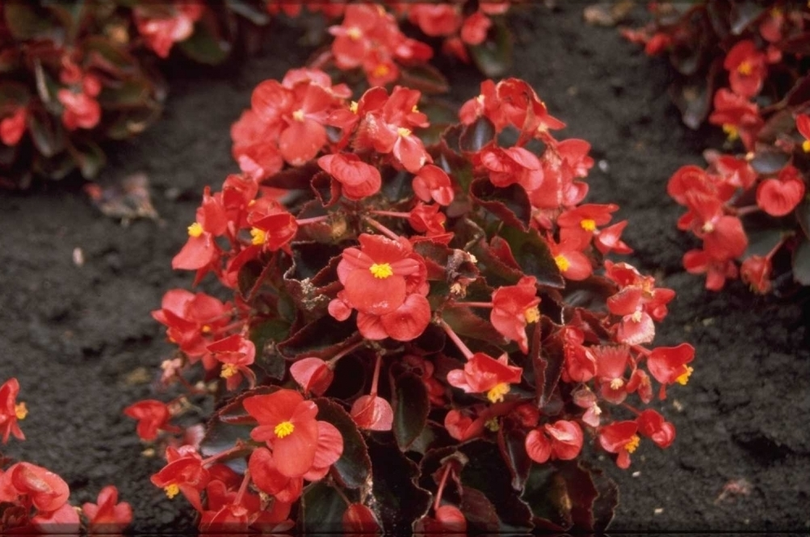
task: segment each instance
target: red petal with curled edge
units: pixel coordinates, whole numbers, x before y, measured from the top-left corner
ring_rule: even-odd
[[[302,477],[313,465],[318,445],[319,428],[315,419],[305,420],[294,423],[294,431],[283,438],[276,438],[273,442],[273,452],[278,471],[282,474],[289,477]]]
[[[317,447],[313,464],[313,468],[327,468],[333,464],[339,459],[343,452],[344,443],[343,438],[339,430],[333,425],[324,421],[317,421],[318,433]]]
[[[205,267],[214,261],[217,257],[219,253],[219,249],[209,234],[205,233],[198,237],[189,237],[186,243],[181,250],[172,260],[172,268],[176,270],[196,270]]]
[[[443,529],[449,532],[465,532],[467,527],[466,520],[462,512],[457,507],[449,505],[444,505],[435,510],[435,514],[436,520],[441,524]]]
[[[528,455],[533,461],[541,464],[547,462],[551,456],[552,448],[552,443],[547,437],[544,431],[539,429],[534,429],[527,434],[525,441],[525,448]]]
[[[291,502],[297,500],[301,494],[303,482],[300,478],[292,478],[285,476],[279,472],[272,453],[266,448],[258,448],[251,454],[248,465],[251,478],[257,488],[283,502]]]
[[[58,475],[44,468],[28,463],[23,462],[15,465],[9,470],[12,485],[22,493],[29,495],[32,503],[39,511],[46,512],[56,511],[67,502],[69,495],[69,488],[66,482]]]
[[[406,296],[406,283],[404,277],[393,275],[383,278],[378,278],[371,273],[370,269],[358,269],[349,273],[344,283],[344,299],[360,312],[376,315],[380,315],[392,312],[402,305]]]
[[[324,126],[312,119],[306,118],[302,121],[293,121],[281,134],[279,138],[279,150],[285,161],[294,166],[299,166],[314,158],[327,141],[327,135]]]
[[[388,335],[384,327],[380,316],[358,312],[357,319],[357,326],[360,333],[365,339],[374,340],[379,340],[386,339]]]
[[[805,114],[801,114],[796,118],[796,122],[797,128],[800,133],[806,139],[810,140],[810,115]]]
[[[372,510],[360,503],[351,503],[348,507],[342,518],[343,529],[345,533],[375,534],[380,531],[380,526]]]
[[[685,364],[690,363],[694,357],[694,349],[689,343],[683,343],[674,347],[659,347],[653,350],[648,357],[647,368],[654,378],[663,384],[670,384],[679,376],[683,373]]]
[[[621,451],[627,452],[623,448],[631,439],[636,433],[638,429],[638,424],[634,421],[622,421],[615,422],[600,429],[599,434],[599,442],[603,449],[612,453],[617,453]]]
[[[756,194],[757,205],[769,215],[778,217],[786,215],[792,211],[797,206],[804,196],[805,190],[805,186],[803,181],[797,177],[792,177],[786,180],[772,179],[766,179],[758,186]]]
[[[581,450],[583,442],[583,433],[578,423],[566,420],[559,420],[552,425],[548,424],[544,428],[552,440],[552,448],[555,458],[562,460],[573,460],[578,456]]]
[[[358,427],[361,429],[383,431],[391,431],[393,420],[393,411],[391,405],[384,399],[375,395],[365,395],[357,399],[353,405],[351,411],[351,415]]]
[[[260,424],[274,427],[282,422],[291,420],[293,415],[297,409],[298,405],[304,401],[303,396],[295,390],[283,389],[271,394],[251,396],[246,398],[243,402],[244,407],[250,415],[256,419]]]
[[[318,358],[310,357],[312,358],[304,358],[293,363],[290,368],[291,375],[299,385],[303,388],[305,392],[312,392],[316,395],[320,396],[328,389],[334,377],[334,373],[330,368],[327,363]]]
[[[429,302],[424,296],[417,294],[411,294],[405,300],[402,305],[393,312],[381,316],[381,322],[387,334],[393,339],[399,341],[410,341],[420,336],[425,330],[429,324],[431,315]]]

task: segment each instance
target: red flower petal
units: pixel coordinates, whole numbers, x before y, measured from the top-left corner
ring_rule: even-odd
[[[778,217],[783,216],[791,212],[804,197],[805,189],[804,182],[799,178],[794,176],[785,180],[773,179],[766,179],[758,186],[756,194],[757,204],[764,211],[770,215]]]
[[[391,406],[388,401],[375,395],[365,395],[357,399],[354,403],[351,410],[351,416],[360,429],[383,431],[391,431],[393,420],[393,411]]]
[[[408,296],[399,308],[392,312],[381,316],[381,322],[387,334],[393,339],[399,341],[410,341],[421,335],[425,330],[429,324],[431,315],[429,301],[423,296],[415,293]]]

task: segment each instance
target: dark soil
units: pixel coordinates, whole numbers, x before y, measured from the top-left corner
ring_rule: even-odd
[[[752,295],[737,281],[721,293],[705,292],[702,279],[684,273],[679,259],[693,243],[674,227],[680,209],[664,195],[667,178],[682,164],[700,162],[706,134],[687,131],[666,94],[669,70],[663,61],[650,60],[611,29],[588,27],[581,21],[582,4],[565,2],[557,12],[539,6],[512,20],[517,38],[513,74],[531,82],[554,115],[568,122],[564,137],[581,137],[593,143],[592,155],[599,163],[590,175],[591,201],[619,203],[622,217],[630,220],[625,239],[637,250],[630,260],[679,293],[655,343],[672,345],[685,340],[696,346],[695,372],[686,387],[675,386],[658,406],[677,426],[678,438],[665,452],[648,443],[635,453],[630,470],[617,470],[609,457],[599,457],[610,475],[619,482],[622,496],[612,530],[765,531],[810,529],[810,350],[800,305]],[[164,119],[138,139],[114,148],[103,181],[113,182],[140,170],[148,175],[160,221],[137,221],[126,227],[99,214],[75,185],[49,184],[24,194],[2,194],[0,201],[0,380],[17,376],[30,412],[23,425],[26,443],[11,441],[5,452],[56,471],[69,482],[74,505],[93,499],[102,486],[113,482],[134,509],[136,531],[183,531],[193,526],[191,508],[180,498],[170,502],[148,479],[161,465],[160,457],[148,457],[121,409],[139,399],[171,397],[155,391],[158,364],[172,353],[161,328],[149,315],[169,288],[190,286],[191,275],[171,272],[170,260],[183,243],[204,185],[218,186],[235,167],[230,156],[229,126],[249,104],[250,91],[261,79],[280,78],[288,68],[304,63],[308,51],[290,47],[291,52],[277,53],[300,35],[295,31],[276,28],[265,54],[240,66],[214,70],[186,66],[168,76],[172,88]],[[479,77],[468,67],[454,66],[447,73],[458,101],[476,95]],[[750,483],[749,494],[721,494],[728,483],[743,479]],[[75,248],[83,250],[84,266],[76,266],[71,259]]]

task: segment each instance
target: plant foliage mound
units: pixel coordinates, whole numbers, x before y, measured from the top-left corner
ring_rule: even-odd
[[[551,115],[530,86],[519,79],[483,82],[480,95],[462,105],[456,125],[432,125],[420,106],[419,90],[374,87],[352,102],[350,90],[318,70],[298,69],[255,88],[251,108],[233,128],[234,151],[244,173],[229,176],[218,190],[208,188],[172,267],[196,272],[196,283],[213,275],[225,294],[169,290],[155,314],[180,352],[163,363],[163,383],[181,383],[193,394],[214,394],[217,409],[204,427],[180,427],[186,405],[149,400],[132,404],[125,413],[138,421],[138,435],[166,452],[166,466],[151,478],[171,498],[182,494],[198,513],[201,531],[284,530],[382,531],[387,530],[452,531],[604,530],[618,501],[616,485],[579,459],[584,448],[604,451],[623,469],[639,451],[669,447],[675,437],[674,426],[648,405],[671,385],[688,383],[694,351],[690,344],[654,348],[655,324],[663,319],[674,294],[628,264],[606,260],[605,254],[630,252],[620,236],[627,222],[610,222],[618,206],[586,204],[589,143],[575,139],[559,140],[551,133],[565,125]]]

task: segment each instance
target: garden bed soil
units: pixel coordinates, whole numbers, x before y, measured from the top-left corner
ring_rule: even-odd
[[[665,92],[671,72],[663,60],[651,60],[620,38],[615,28],[592,28],[581,21],[583,4],[565,2],[554,11],[538,4],[511,19],[516,38],[513,74],[530,82],[555,116],[569,123],[560,136],[588,139],[597,163],[589,177],[590,201],[619,203],[621,217],[630,221],[624,238],[637,252],[628,259],[678,293],[667,319],[659,328],[656,345],[673,345],[685,340],[696,346],[695,371],[686,387],[671,387],[668,399],[655,405],[678,427],[676,443],[663,452],[648,442],[635,452],[628,471],[618,470],[608,455],[593,456],[620,485],[621,497],[612,531],[769,531],[810,529],[810,355],[801,305],[773,297],[756,297],[736,281],[720,294],[703,290],[703,279],[684,273],[680,256],[694,244],[674,227],[681,210],[664,194],[667,179],[681,164],[700,163],[707,133],[687,131]],[[216,188],[235,167],[230,156],[229,126],[248,105],[252,88],[261,80],[281,77],[288,68],[303,64],[309,51],[293,47],[281,55],[282,45],[294,43],[300,33],[276,26],[265,53],[242,64],[212,70],[178,62],[169,77],[171,92],[163,119],[138,139],[113,147],[101,183],[112,183],[138,171],[147,174],[159,220],[139,220],[125,226],[98,213],[74,180],[45,184],[25,193],[0,194],[0,381],[16,375],[30,412],[22,425],[27,441],[12,441],[2,451],[56,471],[69,482],[74,505],[93,500],[103,485],[115,483],[122,499],[133,504],[136,531],[186,531],[193,526],[193,511],[181,497],[171,501],[148,480],[162,465],[160,456],[149,456],[121,409],[139,399],[171,397],[156,390],[159,364],[173,352],[161,328],[150,316],[167,289],[190,286],[192,274],[172,272],[169,261],[182,245],[205,184]],[[456,102],[476,95],[479,77],[471,67],[445,64]],[[76,248],[83,253],[83,266],[73,261]]]

